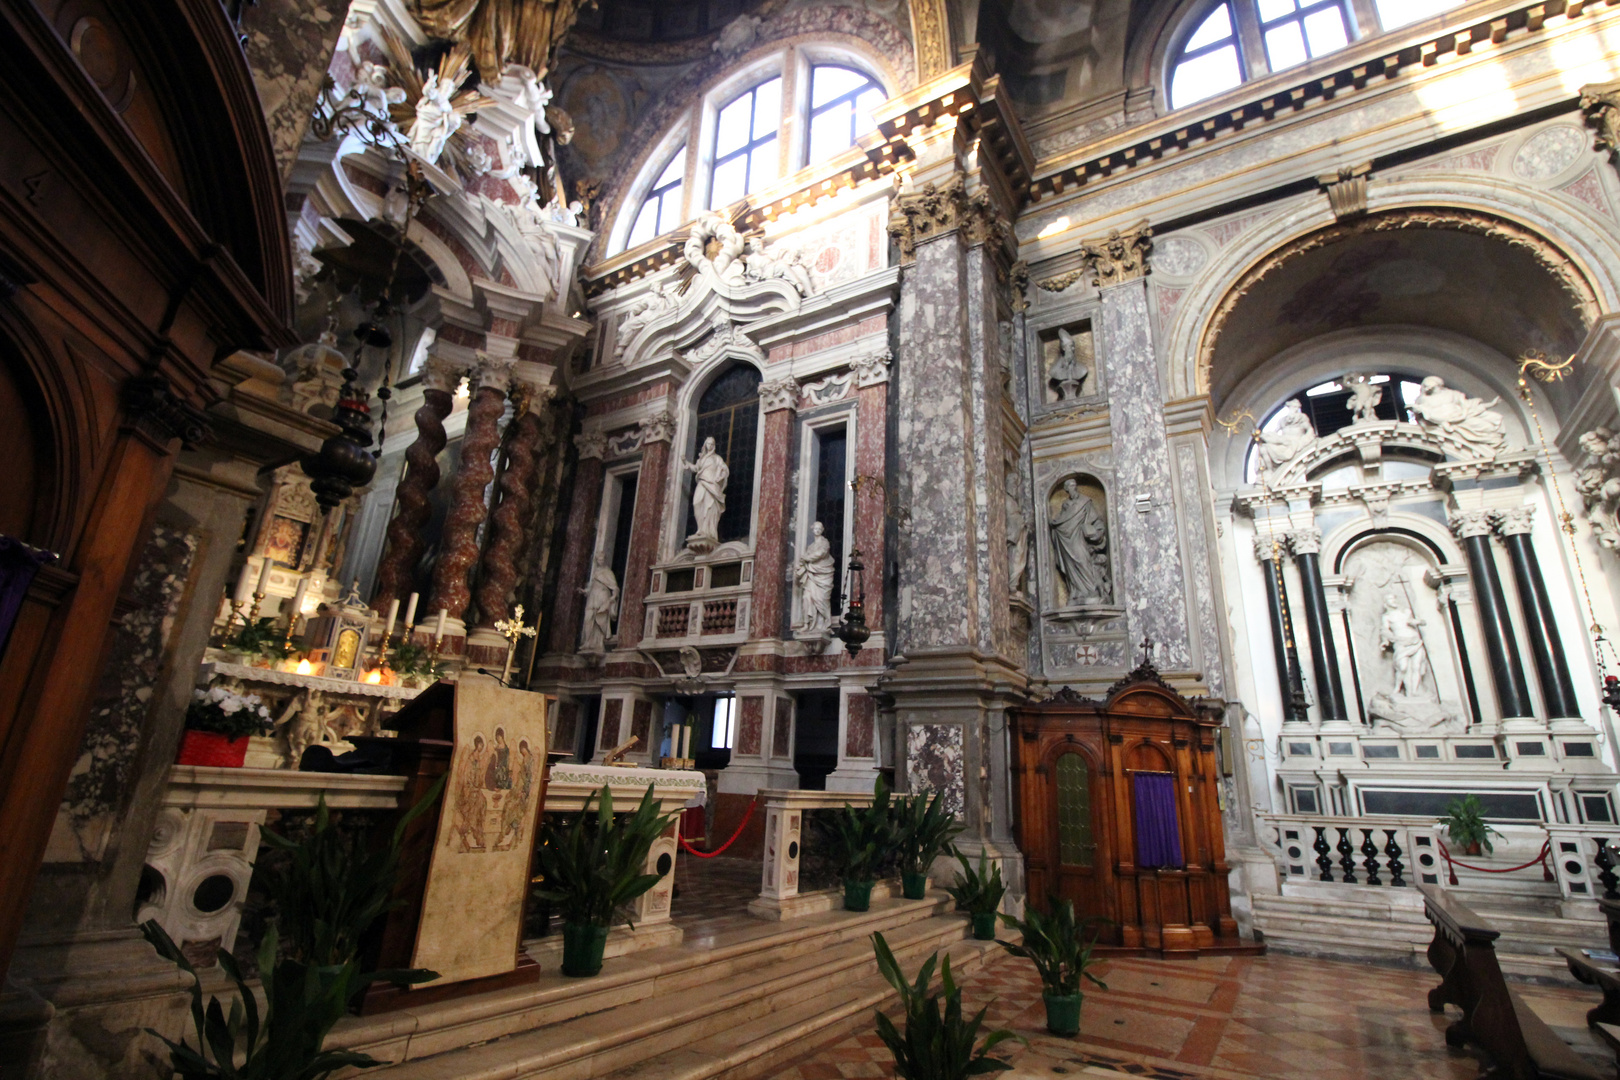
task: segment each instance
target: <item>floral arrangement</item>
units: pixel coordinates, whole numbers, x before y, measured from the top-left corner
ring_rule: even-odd
[[[236,693],[221,686],[215,686],[205,690],[195,690],[184,720],[187,729],[222,735],[232,740],[247,736],[269,734],[273,727],[270,711],[258,696]]]
[[[252,621],[245,620],[238,630],[223,643],[223,648],[247,654],[258,654],[274,659],[284,658],[294,651],[288,643],[272,617],[263,617]]]
[[[387,667],[399,676],[415,678],[438,678],[446,666],[433,663],[431,648],[408,641],[402,641],[391,650],[391,657]]]

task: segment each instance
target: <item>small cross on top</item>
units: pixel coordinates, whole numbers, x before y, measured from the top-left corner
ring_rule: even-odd
[[[1149,665],[1152,661],[1153,651],[1155,644],[1150,636],[1145,636],[1139,646],[1143,652],[1142,664]]]
[[[499,620],[494,623],[494,629],[509,641],[508,651],[502,677],[504,683],[510,675],[514,651],[519,640],[524,637],[536,637],[537,627],[524,625],[523,621],[524,607],[520,604],[515,607],[512,620]]]

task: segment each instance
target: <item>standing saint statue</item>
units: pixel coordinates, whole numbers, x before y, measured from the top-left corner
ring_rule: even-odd
[[[409,133],[410,149],[429,163],[436,163],[447,141],[462,126],[463,120],[451,102],[455,87],[446,80],[441,80],[437,73],[431,73],[423,86],[422,96],[416,104],[416,114]]]
[[[1057,384],[1059,399],[1064,401],[1079,397],[1090,372],[1078,361],[1073,335],[1061,328],[1058,332],[1059,346],[1059,357],[1051,364],[1048,374],[1048,381]]]
[[[725,507],[725,490],[729,475],[729,466],[717,451],[714,437],[707,437],[695,462],[682,462],[683,469],[694,473],[692,504],[697,529],[687,540],[687,547],[701,554],[713,549],[718,543],[718,524]]]
[[[1262,474],[1273,472],[1286,465],[1316,441],[1317,434],[1299,399],[1292,399],[1285,405],[1272,430],[1256,430],[1253,437],[1258,444],[1258,464]]]
[[[1380,647],[1391,651],[1394,674],[1393,693],[1396,697],[1433,700],[1435,696],[1423,694],[1421,689],[1425,662],[1425,648],[1420,629],[1423,623],[1402,605],[1397,595],[1393,593],[1386,596],[1379,631]]]
[[[606,552],[598,552],[595,558],[592,573],[585,587],[580,590],[585,596],[585,609],[581,648],[582,653],[605,653],[607,639],[611,636],[613,614],[619,598],[619,587],[612,570],[606,565]]]
[[[1050,518],[1054,555],[1057,568],[1067,588],[1069,606],[1077,606],[1085,602],[1106,603],[1113,599],[1107,566],[1107,527],[1091,498],[1080,491],[1077,480],[1071,477],[1064,482],[1064,499]]]
[[[1381,402],[1383,393],[1382,387],[1371,382],[1371,377],[1365,374],[1352,373],[1345,375],[1340,382],[1350,395],[1347,404],[1355,424],[1372,423],[1377,421],[1376,406]]]
[[[1420,392],[1410,405],[1410,410],[1422,426],[1458,443],[1466,450],[1482,458],[1492,457],[1507,446],[1504,418],[1491,409],[1501,399],[1495,398],[1488,402],[1472,398],[1460,391],[1446,387],[1443,378],[1431,376],[1422,380]]]
[[[812,538],[798,562],[795,575],[800,592],[801,620],[795,629],[810,633],[823,633],[831,624],[831,596],[836,573],[836,566],[830,543],[825,536],[823,524],[818,521],[812,524]]]

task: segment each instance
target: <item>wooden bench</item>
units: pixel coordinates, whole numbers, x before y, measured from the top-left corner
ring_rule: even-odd
[[[1447,1003],[1461,1008],[1463,1016],[1448,1026],[1445,1035],[1448,1045],[1460,1048],[1471,1042],[1486,1052],[1496,1066],[1491,1075],[1518,1080],[1603,1080],[1603,1074],[1587,1063],[1522,1002],[1516,992],[1507,985],[1497,961],[1493,943],[1500,935],[1477,914],[1433,885],[1419,885],[1425,901],[1425,915],[1435,927],[1435,936],[1428,949],[1428,958],[1443,980],[1428,995],[1430,1011],[1443,1012]]]

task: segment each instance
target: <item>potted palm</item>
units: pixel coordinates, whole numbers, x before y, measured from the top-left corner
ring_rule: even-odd
[[[635,812],[616,819],[610,787],[588,796],[583,811],[564,827],[547,823],[537,856],[543,887],[535,895],[553,905],[564,917],[562,974],[573,977],[590,977],[600,973],[609,927],[616,921],[630,921],[623,909],[661,881],[661,875],[643,873],[652,844],[668,829],[675,818],[660,814],[650,784]],[[599,801],[596,814],[591,811],[591,799]]]
[[[1095,935],[1086,935],[1086,928],[1097,919],[1076,920],[1072,901],[1053,899],[1053,913],[1048,916],[1030,907],[1023,921],[1004,914],[999,917],[1007,925],[1021,932],[1022,942],[997,941],[1008,953],[1028,959],[1035,965],[1042,982],[1048,1032],[1062,1036],[1078,1035],[1083,994],[1080,985],[1085,979],[1103,989],[1108,987],[1087,970],[1094,964],[1093,953]]]
[[[177,764],[238,768],[242,766],[252,736],[268,734],[272,729],[272,720],[268,708],[258,696],[237,693],[222,686],[214,686],[208,689],[195,689],[185,716],[183,737],[177,760]]]
[[[976,871],[961,852],[953,847],[951,851],[961,864],[962,869],[955,886],[947,887],[947,892],[955,899],[957,908],[969,914],[975,940],[995,940],[997,914],[1006,890],[999,864],[988,864],[985,855],[981,851]]]
[[[1445,828],[1453,847],[1462,848],[1464,855],[1475,856],[1483,853],[1493,853],[1492,836],[1502,837],[1500,833],[1486,822],[1481,802],[1476,794],[1470,793],[1461,798],[1452,800],[1448,806],[1446,816],[1437,823]]]
[[[847,803],[833,819],[831,854],[834,865],[843,883],[845,909],[852,911],[869,910],[871,893],[880,866],[892,847],[895,839],[894,817],[889,791],[880,775],[875,785],[873,802],[869,807],[855,808]]]
[[[951,840],[963,829],[943,805],[943,791],[934,793],[931,800],[926,792],[897,800],[895,845],[899,855],[902,881],[902,894],[907,900],[925,899],[929,870],[936,859],[950,849]]]
[[[895,1058],[895,1072],[899,1080],[965,1080],[969,1077],[1010,1069],[1011,1063],[989,1056],[989,1051],[1006,1040],[1028,1041],[1008,1030],[989,1031],[981,1045],[974,1046],[987,1009],[982,1009],[969,1020],[963,1018],[961,991],[952,978],[948,954],[941,965],[941,996],[928,993],[939,953],[932,954],[923,964],[914,982],[908,983],[881,932],[872,936],[880,973],[900,993],[905,1015],[905,1030],[902,1034],[882,1011],[876,1011],[877,1032]]]

